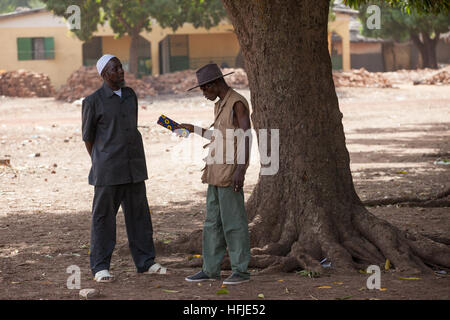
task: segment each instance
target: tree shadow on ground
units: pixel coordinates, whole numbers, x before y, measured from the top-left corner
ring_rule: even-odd
[[[406,128],[379,128],[357,129],[348,134],[347,145],[350,151],[352,173],[356,189],[362,200],[387,198],[392,197],[412,196],[425,199],[436,195],[449,188],[450,174],[449,165],[436,163],[438,160],[449,159],[450,153],[450,140],[447,135],[450,123],[427,123]],[[367,134],[369,138],[352,138],[353,133],[362,134]],[[382,138],[370,138],[371,134],[381,134],[388,134]],[[413,134],[413,136],[398,136],[399,131],[404,133]],[[396,138],[389,139],[390,133]],[[360,147],[363,151],[357,151]]]

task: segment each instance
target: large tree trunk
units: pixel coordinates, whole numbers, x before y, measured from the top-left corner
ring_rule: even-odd
[[[430,38],[426,32],[422,32],[420,38],[418,34],[411,33],[410,37],[415,45],[418,49],[420,53],[422,60],[422,68],[430,68],[437,69],[438,67],[437,62],[437,58],[436,49],[439,39],[439,33],[436,34],[434,38]]]
[[[450,250],[448,246],[418,235],[413,235],[402,231],[375,216],[366,210],[355,191],[351,174],[349,153],[346,148],[342,119],[332,77],[331,61],[327,48],[328,1],[288,0],[250,0],[244,1],[222,0],[235,29],[243,54],[251,92],[252,118],[254,129],[279,129],[279,171],[274,175],[261,175],[253,192],[247,203],[252,251],[251,265],[262,268],[266,271],[290,271],[300,268],[316,271],[321,270],[320,261],[325,258],[337,269],[363,268],[370,264],[383,264],[387,258],[397,270],[412,273],[430,271],[429,264],[450,267]],[[196,232],[175,242],[178,249],[198,252],[201,243],[201,232]]]
[[[342,119],[332,77],[331,62],[327,48],[328,1],[288,0],[251,0],[245,1],[223,0],[228,15],[232,21],[242,49],[249,81],[253,111],[251,118],[255,129],[279,129],[280,137],[279,156],[279,170],[277,174],[261,176],[247,204],[247,210],[249,214],[253,264],[273,270],[289,271],[298,268],[318,270],[322,259],[327,257],[334,267],[345,269],[383,263],[387,257],[399,270],[414,272],[429,270],[423,261],[444,266],[450,266],[450,250],[445,246],[424,238],[414,239],[384,221],[377,218],[366,210],[355,191],[351,175],[349,154],[346,148]]]
[[[436,48],[438,43],[440,34],[436,33],[435,37],[431,39],[427,32],[423,32],[422,35],[425,48],[426,51],[428,56],[428,68],[438,69]]]

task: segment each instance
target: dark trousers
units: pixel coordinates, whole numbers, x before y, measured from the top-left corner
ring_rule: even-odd
[[[116,242],[116,217],[120,204],[124,213],[126,228],[130,251],[138,272],[144,272],[148,270],[150,266],[154,264],[155,254],[153,239],[153,232],[151,219],[146,194],[146,189],[145,182],[127,184],[111,186],[95,186],[92,214],[91,236],[90,249],[90,264],[93,275],[97,272],[105,269],[109,270],[111,258]]]

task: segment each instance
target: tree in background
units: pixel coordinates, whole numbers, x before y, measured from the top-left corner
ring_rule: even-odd
[[[253,266],[274,270],[290,271],[299,268],[315,271],[321,271],[320,261],[325,258],[332,261],[334,268],[342,270],[367,267],[368,264],[383,264],[388,258],[396,270],[411,273],[430,271],[432,265],[450,267],[450,250],[445,244],[434,241],[422,235],[403,231],[375,216],[367,210],[355,191],[350,168],[350,158],[346,146],[341,114],[332,76],[331,60],[328,51],[327,31],[329,12],[329,0],[223,0],[226,11],[233,24],[243,54],[251,92],[252,120],[255,130],[268,129],[269,135],[272,129],[279,130],[279,148],[269,151],[269,155],[279,151],[279,169],[276,175],[261,175],[246,205],[249,216]],[[173,1],[151,2],[163,6],[172,4],[175,13],[170,13],[171,7],[161,7],[159,13],[176,25],[181,10],[179,5],[186,4],[188,9],[204,4],[209,1]],[[436,13],[449,9],[448,0],[437,1],[419,0],[399,1],[389,0],[398,3],[404,3],[416,9]],[[171,244],[198,252],[201,239],[198,232]],[[111,14],[115,0],[110,0],[104,9],[105,17]],[[366,4],[364,0],[351,0],[354,5]],[[450,190],[446,190],[440,194],[448,197]]]
[[[366,36],[393,40],[399,42],[407,41],[411,39],[419,51],[422,59],[422,66],[425,68],[438,68],[437,61],[436,48],[441,34],[449,31],[450,25],[450,15],[445,12],[433,14],[420,12],[417,8],[411,8],[407,11],[407,7],[402,7],[398,3],[392,6],[384,1],[374,0],[369,3],[361,6],[359,15],[363,27],[362,34]],[[367,7],[372,4],[379,6],[381,10],[381,29],[368,29],[367,19],[371,16],[367,12]]]
[[[242,49],[240,48],[237,56],[235,62],[235,64],[237,68],[243,68],[245,71],[245,67],[244,60],[242,54]],[[329,10],[328,21],[335,21],[336,17],[335,13],[333,10],[333,8],[335,0],[330,0],[329,5]]]
[[[86,41],[90,40],[93,34],[97,30],[98,24],[103,25],[107,18],[103,9],[101,8],[108,2],[105,0],[86,0],[88,1],[80,0],[42,0],[48,9],[52,11],[56,15],[64,17],[68,17],[71,15],[66,13],[69,6],[76,5],[80,8],[81,20],[80,25],[80,29],[73,29],[72,32],[82,41]]]
[[[128,0],[126,1],[116,0],[41,0],[46,4],[48,9],[53,11],[57,15],[67,17],[66,10],[71,5],[78,5],[81,10],[81,30],[74,30],[74,32],[80,40],[85,41],[89,40],[97,29],[98,24],[104,24],[107,20],[117,37],[121,37],[125,34],[130,35],[131,41],[129,55],[129,72],[137,75],[138,69],[138,46],[139,34],[144,30],[151,31],[151,20],[154,19],[163,27],[169,27],[175,30],[186,22],[190,22],[196,27],[202,27],[209,28],[219,23],[226,15],[222,4],[217,0],[212,1],[196,0]]]
[[[276,175],[261,175],[246,205],[249,218],[250,237],[252,246],[252,265],[268,270],[289,271],[300,268],[321,272],[320,261],[325,258],[332,261],[334,269],[351,270],[355,268],[365,268],[370,264],[383,264],[388,258],[398,271],[413,273],[430,271],[429,265],[450,266],[450,249],[444,244],[438,243],[422,235],[403,231],[370,213],[363,204],[355,191],[350,168],[350,158],[346,146],[341,114],[332,76],[331,60],[328,52],[327,31],[329,8],[329,0],[249,0],[245,1],[223,0],[224,6],[236,32],[243,54],[251,92],[252,118],[254,129],[279,130],[279,149],[269,150],[269,154],[279,151],[279,169]],[[423,10],[445,10],[447,1],[434,1]],[[410,6],[418,5],[427,1],[409,1]],[[357,6],[367,1],[353,1]],[[442,6],[434,7],[434,2],[439,2]],[[444,194],[450,194],[447,189]]]

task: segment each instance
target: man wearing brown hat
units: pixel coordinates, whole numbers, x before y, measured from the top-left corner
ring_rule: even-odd
[[[245,175],[249,162],[250,141],[239,135],[235,136],[234,132],[250,132],[249,104],[245,98],[227,85],[223,77],[233,72],[223,75],[217,64],[209,64],[196,71],[198,85],[188,90],[200,87],[206,99],[213,101],[220,99],[215,103],[214,114],[214,123],[209,127],[214,129],[210,130],[183,123],[179,126],[211,140],[205,168],[203,169],[202,182],[208,184],[206,204],[206,217],[203,229],[203,246],[202,250],[203,266],[201,271],[186,278],[186,281],[195,282],[216,280],[220,279],[221,264],[227,248],[231,263],[232,273],[223,283],[228,284],[236,284],[249,281],[250,276],[247,269],[250,259],[250,249],[247,216],[244,205],[243,187]],[[244,153],[239,147],[244,146]]]

